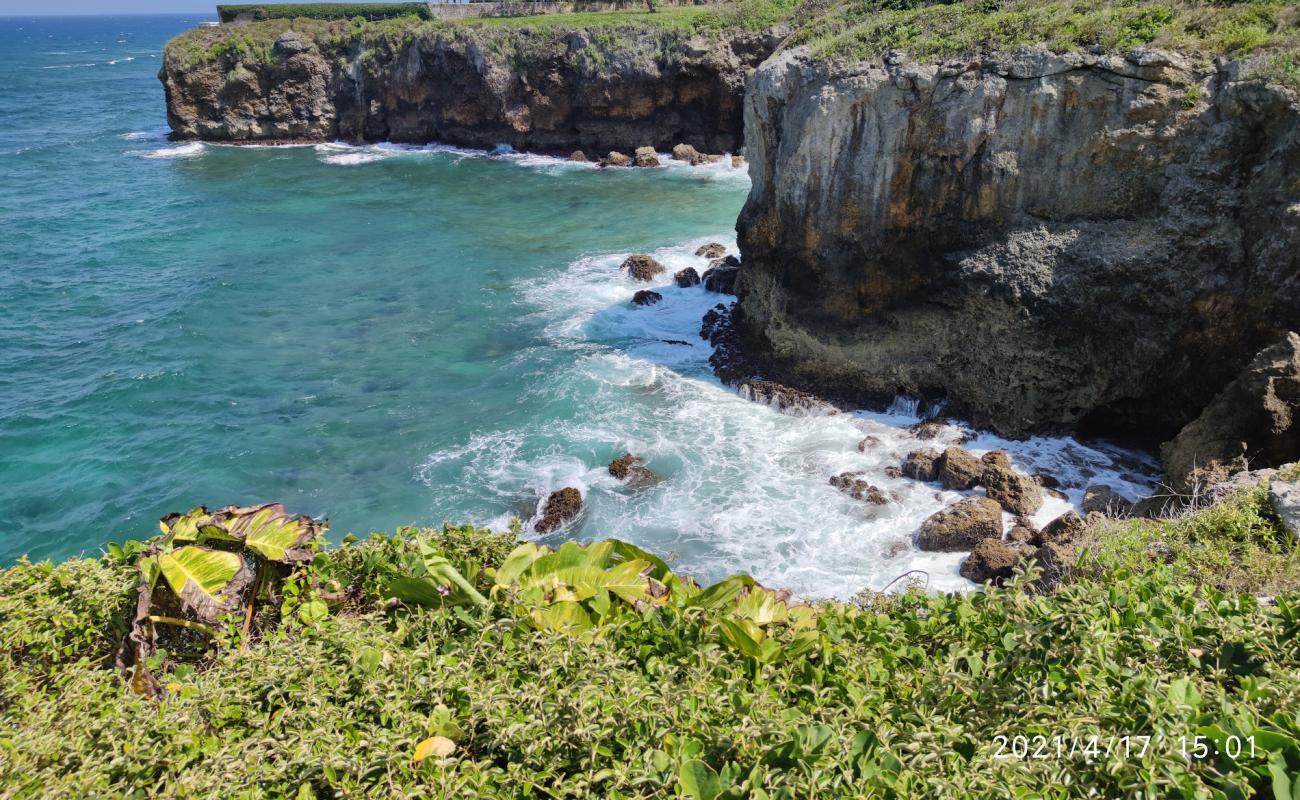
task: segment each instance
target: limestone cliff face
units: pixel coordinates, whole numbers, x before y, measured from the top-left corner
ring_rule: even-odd
[[[738,226],[744,262],[739,285],[738,332],[770,376],[858,401],[891,397],[898,391],[947,397],[949,411],[1010,435],[1067,430],[1133,434],[1158,442],[1186,423],[1263,347],[1300,325],[1300,105],[1292,92],[1241,79],[1243,65],[1230,63],[1199,71],[1177,56],[1144,50],[1125,57],[1023,52],[1007,58],[938,65],[912,65],[897,58],[849,67],[818,64],[794,49],[771,58],[749,81],[745,112],[752,190]]]
[[[439,142],[486,148],[505,143],[522,150],[563,151],[584,147],[591,155],[649,145],[665,150],[682,141],[707,152],[738,151],[742,143],[742,100],[745,78],[777,45],[783,32],[737,33],[711,38],[654,28],[617,32],[471,28],[433,29],[408,38],[333,38],[289,29],[268,31],[266,21],[254,32],[273,44],[267,53],[226,45],[250,34],[238,27],[193,30],[168,46],[160,76],[166,91],[169,122],[176,138],[244,142],[273,140]]]

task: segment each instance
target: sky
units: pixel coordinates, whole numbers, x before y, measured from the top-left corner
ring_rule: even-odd
[[[215,17],[215,6],[223,0],[0,0],[0,16],[13,15],[115,14],[154,13],[186,13],[203,12]],[[342,2],[347,0],[313,0],[317,2]],[[229,2],[239,2],[243,0],[229,0]]]

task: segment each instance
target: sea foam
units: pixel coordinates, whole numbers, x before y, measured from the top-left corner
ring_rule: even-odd
[[[917,401],[903,397],[886,411],[792,416],[744,399],[712,377],[707,361],[712,349],[699,335],[701,317],[712,307],[735,298],[670,283],[674,271],[690,266],[702,272],[706,261],[693,253],[704,239],[652,252],[668,270],[650,285],[636,283],[617,269],[627,252],[582,258],[548,280],[518,287],[540,318],[551,346],[573,353],[572,366],[535,391],[552,396],[570,394],[582,409],[563,422],[478,434],[463,446],[433,453],[423,472],[458,470],[461,482],[487,488],[500,499],[501,514],[477,522],[505,530],[515,514],[530,528],[545,494],[568,485],[580,488],[587,506],[583,518],[557,536],[591,539],[614,535],[677,558],[678,569],[710,581],[735,572],[748,572],[769,586],[788,586],[804,597],[847,597],[864,588],[882,588],[912,570],[933,590],[965,590],[974,586],[956,573],[964,554],[920,552],[910,542],[925,518],[967,494],[886,474],[914,448],[957,444],[968,432],[953,425],[932,441],[919,441],[906,429],[920,420]],[[983,432],[964,445],[977,455],[1001,447],[1020,470],[1049,473],[1060,480],[1069,500],[1050,498],[1034,519],[1041,525],[1080,503],[1086,484],[1100,481],[1133,498],[1148,490],[1155,465],[1137,455],[1060,437],[1010,441]],[[642,456],[663,480],[634,493],[608,475],[602,455],[627,451]],[[844,471],[859,471],[891,497],[888,505],[874,506],[848,498],[827,483],[830,477]],[[653,288],[664,300],[652,306],[634,306],[629,300],[640,288]],[[534,436],[561,443],[536,453],[524,446]],[[870,435],[876,443],[859,452],[858,443]]]

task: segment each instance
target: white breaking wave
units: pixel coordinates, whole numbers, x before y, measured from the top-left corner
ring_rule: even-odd
[[[542,497],[567,485],[580,489],[586,506],[582,519],[556,536],[590,539],[613,535],[679,558],[677,568],[707,581],[746,571],[768,586],[788,586],[804,597],[847,597],[864,588],[882,588],[908,570],[923,570],[931,590],[964,590],[974,587],[956,572],[965,553],[928,553],[913,548],[912,538],[925,518],[967,494],[887,474],[913,449],[957,444],[968,431],[949,426],[935,441],[918,441],[906,429],[918,421],[916,402],[901,399],[887,412],[792,416],[742,398],[715,380],[707,365],[711,347],[699,337],[701,318],[712,306],[735,298],[671,284],[674,271],[690,266],[703,273],[707,260],[693,255],[701,240],[651,253],[668,269],[649,286],[636,283],[617,270],[626,253],[581,258],[550,280],[520,284],[520,292],[540,317],[551,345],[572,354],[572,366],[532,391],[540,400],[567,399],[579,410],[566,420],[476,436],[463,446],[432,454],[421,473],[434,486],[433,471],[453,470],[458,484],[496,497],[494,516],[475,521],[503,531],[517,514],[530,529]],[[1021,471],[1048,473],[1060,480],[1070,501],[1051,498],[1034,518],[1039,526],[1080,503],[1085,485],[1102,482],[1133,498],[1148,490],[1154,465],[1130,453],[1086,446],[1067,438],[1038,438],[1017,442],[982,433],[964,446],[977,455],[1001,447]],[[664,480],[650,488],[632,492],[606,473],[607,460],[626,451],[640,455]],[[828,484],[830,476],[856,470],[891,497],[884,507],[850,499]],[[664,296],[653,306],[633,306],[631,296],[646,287]],[[535,452],[527,447],[536,440],[552,443]],[[868,436],[875,442],[861,452],[857,445]],[[719,238],[733,250],[735,241]]]
[[[517,152],[507,145],[499,145],[491,151],[457,147],[443,144],[416,145],[388,143],[356,145],[339,142],[313,145],[322,162],[339,166],[357,166],[403,157],[418,157],[440,154],[458,159],[479,158],[496,160],[543,172],[556,173],[574,170],[598,170],[597,162],[574,162],[562,157]],[[659,154],[662,167],[675,177],[714,181],[722,180],[748,183],[747,169],[732,167],[729,155],[716,162],[693,167],[683,162],[672,161],[668,154]],[[629,168],[615,168],[613,172],[620,172]]]
[[[143,154],[144,158],[168,160],[172,159],[186,159],[195,158],[203,155],[206,148],[205,144],[198,142],[191,142],[170,147],[160,148]]]

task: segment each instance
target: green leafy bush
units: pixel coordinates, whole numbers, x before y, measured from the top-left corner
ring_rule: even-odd
[[[1300,774],[1300,593],[1287,589],[1269,601],[1223,589],[1159,560],[1099,562],[1053,594],[1031,592],[1032,572],[1007,587],[962,595],[865,595],[853,603],[792,604],[741,575],[703,589],[648,553],[614,542],[549,550],[470,527],[375,536],[320,553],[282,589],[282,622],[241,643],[219,639],[199,661],[163,663],[156,669],[166,696],[151,701],[129,691],[105,656],[128,614],[139,546],[115,547],[105,558],[54,565],[19,563],[0,577],[0,796],[668,798],[866,798],[1035,796],[1070,797],[1290,797]],[[1250,497],[1238,507],[1181,523],[1190,541],[1243,543],[1271,542],[1266,516]],[[575,604],[587,622],[576,625],[539,624],[538,614]],[[395,597],[393,584],[406,577],[430,581],[432,592]],[[335,594],[328,614],[299,614],[311,594]],[[1041,748],[1039,758],[1012,755],[1017,735]]]
[[[433,18],[426,2],[374,2],[370,3],[282,3],[223,5],[217,5],[218,18],[224,23],[234,22],[240,14],[249,14],[254,20],[303,18],[320,19],[339,19],[362,18],[368,20],[375,20],[405,16],[414,16],[424,19]]]

